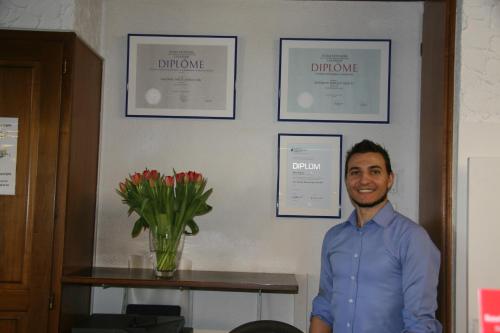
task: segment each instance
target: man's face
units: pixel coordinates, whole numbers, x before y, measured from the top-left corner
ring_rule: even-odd
[[[387,194],[393,183],[393,174],[387,171],[384,159],[380,153],[368,152],[370,153],[360,153],[352,155],[347,166],[347,175],[345,181],[349,196],[355,206],[366,208],[370,208],[375,207],[383,203],[387,200]]]

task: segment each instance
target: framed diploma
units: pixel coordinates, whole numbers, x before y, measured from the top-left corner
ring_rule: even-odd
[[[302,217],[341,218],[341,169],[342,135],[283,134],[278,134],[278,171],[276,217]]]
[[[389,123],[391,40],[313,39],[280,38],[279,100],[278,121],[285,121],[352,122],[375,123]]]
[[[186,118],[212,118],[235,119],[235,92],[236,70],[237,36],[192,36],[128,34],[126,117],[163,117]]]

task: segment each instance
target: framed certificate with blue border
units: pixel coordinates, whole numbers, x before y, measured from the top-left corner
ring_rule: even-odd
[[[278,134],[278,170],[276,216],[281,217],[302,217],[341,218],[341,173],[342,135],[312,134]]]
[[[235,93],[236,69],[237,36],[196,36],[128,34],[127,80],[126,117],[163,117],[186,118],[212,118],[235,119]]]
[[[389,123],[390,105],[390,80],[391,40],[371,39],[314,39],[280,38],[279,100],[278,121],[287,121],[351,122],[370,123]]]

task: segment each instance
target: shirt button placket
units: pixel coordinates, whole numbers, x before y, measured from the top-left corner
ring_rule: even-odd
[[[353,328],[353,323],[355,315],[355,303],[357,292],[357,279],[359,272],[360,259],[360,255],[362,250],[362,242],[363,232],[358,229],[357,234],[358,241],[353,256],[353,270],[350,276],[351,284],[351,289],[350,296],[348,299],[348,306],[350,307],[349,311],[350,313],[349,320],[346,324],[348,331],[352,332]]]

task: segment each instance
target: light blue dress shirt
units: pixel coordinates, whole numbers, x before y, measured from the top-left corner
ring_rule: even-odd
[[[437,307],[436,296],[439,272],[440,254],[424,229],[420,226],[394,210],[389,201],[374,217],[361,228],[356,227],[356,211],[352,213],[347,221],[331,228],[326,234],[323,242],[321,258],[321,269],[319,293],[313,300],[312,316],[318,316],[333,328],[333,333],[400,333],[404,332],[421,333],[425,332],[437,333],[442,331],[441,324],[434,318]]]

